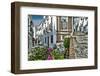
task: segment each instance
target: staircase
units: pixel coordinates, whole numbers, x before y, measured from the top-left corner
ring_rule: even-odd
[[[84,33],[74,33],[75,38],[74,41],[75,54],[75,58],[87,58],[88,56],[88,35],[87,35]]]

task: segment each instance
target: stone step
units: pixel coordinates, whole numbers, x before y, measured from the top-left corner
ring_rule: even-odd
[[[85,44],[83,43],[88,43],[88,40],[75,40],[76,42],[81,44],[81,43]]]
[[[75,36],[75,39],[73,39],[75,46],[74,44],[76,55],[77,58],[82,58],[80,57],[85,58],[86,58],[88,54],[88,50],[87,52],[88,48],[88,35],[86,35],[83,33],[77,32],[79,33],[74,33],[77,34],[73,36]]]
[[[86,37],[76,37],[76,40],[80,42],[87,42],[88,40],[88,38]]]
[[[82,36],[87,35],[85,33],[81,32],[74,32],[73,35],[78,36]]]

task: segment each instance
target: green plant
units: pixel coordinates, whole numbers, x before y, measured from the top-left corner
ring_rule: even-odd
[[[29,60],[46,60],[47,56],[47,48],[36,47],[32,49],[29,55]]]
[[[64,46],[65,48],[69,48],[70,44],[70,38],[64,38]]]
[[[58,49],[54,49],[52,52],[52,57],[53,55],[54,59],[64,59],[64,54],[59,51]]]
[[[64,43],[63,44],[65,48],[65,51],[64,58],[67,58],[68,60],[69,56],[69,52],[70,42],[70,38],[64,38]]]

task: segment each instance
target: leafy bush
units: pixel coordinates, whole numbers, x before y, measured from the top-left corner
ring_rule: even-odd
[[[61,53],[58,49],[54,49],[52,52],[52,57],[53,55],[54,59],[64,59],[64,55],[62,51]]]
[[[34,48],[33,48],[31,52],[29,52],[28,56],[29,54],[29,60],[46,60],[47,56],[47,48],[36,47]]]

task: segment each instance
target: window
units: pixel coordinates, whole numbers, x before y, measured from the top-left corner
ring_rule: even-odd
[[[61,19],[62,29],[61,27],[62,30],[67,29],[68,17],[61,17]]]
[[[46,42],[46,36],[45,38],[45,44]]]
[[[53,43],[53,35],[51,35],[51,43]]]

